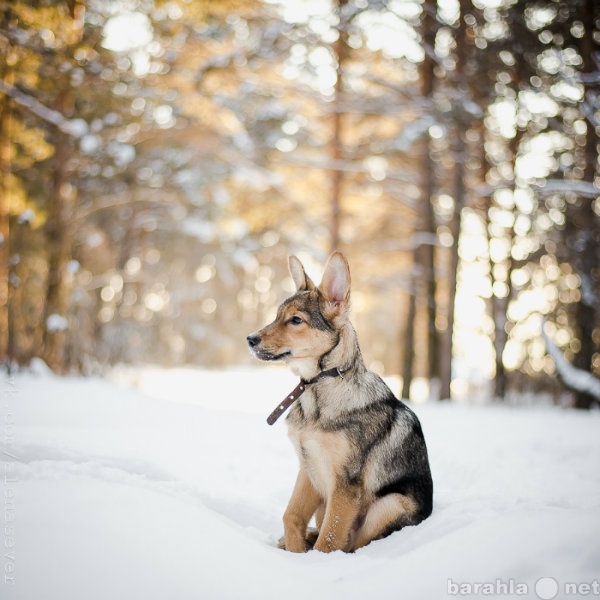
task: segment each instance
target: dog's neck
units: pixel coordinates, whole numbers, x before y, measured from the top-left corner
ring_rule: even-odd
[[[309,380],[315,377],[324,370],[335,368],[339,368],[345,371],[356,369],[364,369],[361,352],[358,345],[356,333],[351,323],[348,322],[340,328],[338,341],[333,348],[324,355],[319,357],[297,358],[288,360],[288,366],[293,373],[304,380]]]

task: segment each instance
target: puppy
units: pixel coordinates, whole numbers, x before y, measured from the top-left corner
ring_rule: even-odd
[[[284,361],[301,380],[298,386],[271,415],[271,423],[291,404],[287,420],[290,438],[299,458],[300,468],[292,495],[283,517],[284,535],[282,546],[293,552],[304,552],[312,547],[323,552],[339,550],[351,552],[406,526],[416,525],[432,513],[433,486],[425,441],[419,421],[411,409],[398,400],[380,377],[365,367],[355,331],[349,319],[350,295],[350,273],[347,261],[341,253],[335,251],[328,259],[320,285],[316,286],[306,274],[302,263],[295,256],[289,257],[289,269],[297,289],[296,293],[282,303],[273,322],[247,338],[248,345],[258,359],[266,361]],[[312,535],[307,526],[314,514],[318,532]]]

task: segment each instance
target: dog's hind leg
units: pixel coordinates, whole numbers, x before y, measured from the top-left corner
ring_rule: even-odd
[[[416,524],[415,516],[417,512],[417,503],[409,496],[393,493],[378,499],[369,507],[362,525],[352,538],[352,551],[368,544],[372,541],[385,536],[407,525]]]
[[[285,549],[294,552],[305,552],[308,548],[307,537],[307,527],[310,520],[317,509],[322,502],[321,498],[310,481],[305,471],[301,468],[299,472],[293,492],[283,517],[285,544]]]

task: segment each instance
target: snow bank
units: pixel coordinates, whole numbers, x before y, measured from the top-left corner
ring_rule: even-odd
[[[526,597],[537,598],[535,584],[542,576],[555,579],[559,598],[567,597],[567,584],[591,584],[599,579],[600,551],[600,415],[545,408],[517,409],[426,404],[416,407],[427,438],[435,483],[434,515],[416,528],[408,528],[351,555],[289,554],[274,547],[282,531],[281,518],[296,476],[296,460],[282,423],[268,428],[264,418],[297,381],[285,371],[266,367],[243,371],[145,370],[116,372],[112,380],[57,378],[42,372],[2,380],[3,539],[0,598],[11,600],[229,599],[320,598],[437,600],[455,595],[475,597],[509,597],[526,588]]]

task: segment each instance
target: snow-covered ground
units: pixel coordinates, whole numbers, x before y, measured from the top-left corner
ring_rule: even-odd
[[[355,599],[434,600],[454,597],[570,598],[600,595],[600,414],[576,412],[547,407],[510,408],[427,403],[415,406],[427,438],[435,485],[434,515],[417,527],[406,529],[347,556],[341,553],[293,555],[275,548],[282,531],[281,520],[296,474],[296,461],[283,420],[270,428],[264,418],[297,382],[287,371],[260,365],[256,369],[213,372],[151,369],[115,372],[111,380],[55,377],[43,372],[1,378],[2,540],[0,598],[8,600],[135,600]]]

